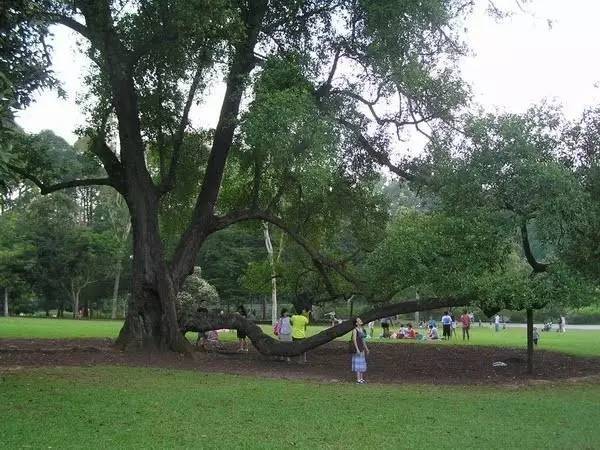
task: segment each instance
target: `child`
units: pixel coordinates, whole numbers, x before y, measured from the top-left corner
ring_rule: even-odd
[[[537,327],[533,327],[533,341],[534,345],[538,346],[539,334]]]
[[[374,333],[374,329],[375,323],[374,321],[370,321],[368,324],[368,336],[369,338],[373,338]]]
[[[429,325],[428,339],[435,340],[439,339],[439,337],[438,332],[436,327],[432,325]]]

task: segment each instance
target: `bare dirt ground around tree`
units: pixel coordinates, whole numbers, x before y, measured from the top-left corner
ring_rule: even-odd
[[[301,365],[296,357],[292,362],[279,361],[274,358],[261,355],[251,348],[248,353],[236,353],[234,344],[225,344],[222,352],[196,352],[192,358],[170,353],[147,354],[124,353],[114,349],[110,340],[103,339],[53,340],[12,340],[0,339],[0,373],[30,367],[116,365],[196,370],[207,373],[223,373],[285,379],[303,379],[324,382],[337,382],[352,381],[353,375],[350,371],[350,356],[347,352],[347,344],[343,342],[332,342],[308,353],[308,362]],[[488,347],[469,347],[426,343],[396,344],[382,344],[372,343],[369,357],[367,377],[370,383],[469,384],[516,384],[566,380],[587,380],[600,383],[600,358],[586,358],[546,351],[536,351],[534,375],[526,374],[526,354],[525,350]],[[494,367],[493,362],[505,362],[505,367]]]

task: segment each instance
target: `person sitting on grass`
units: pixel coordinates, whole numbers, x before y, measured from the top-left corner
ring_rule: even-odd
[[[407,339],[416,339],[417,333],[413,327],[412,323],[408,323],[407,326],[404,336]]]
[[[400,323],[399,326],[399,330],[396,334],[396,338],[399,339],[403,339],[405,338],[407,329]]]
[[[429,325],[428,338],[428,339],[433,340],[438,340],[439,338],[438,331],[436,327],[432,325]]]
[[[203,333],[199,333],[199,340],[197,341],[197,345],[200,345],[203,350],[209,352],[207,351],[212,351],[220,349],[221,345],[219,339],[218,330],[213,330]]]

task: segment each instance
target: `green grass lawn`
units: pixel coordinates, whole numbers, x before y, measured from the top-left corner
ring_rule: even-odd
[[[597,448],[600,441],[600,386],[589,384],[508,388],[502,387],[453,387],[328,384],[280,380],[270,380],[224,375],[208,375],[190,371],[99,366],[92,368],[70,368],[36,369],[2,374],[0,388],[0,439],[3,448],[262,448],[342,449],[358,448]]]
[[[0,320],[0,338],[86,338],[116,338],[123,322],[116,321],[28,318],[2,318]],[[567,333],[561,334],[554,332],[540,333],[541,337],[538,348],[564,352],[571,354],[585,356],[600,356],[600,331],[569,330]],[[526,347],[526,332],[524,328],[510,328],[496,332],[488,326],[479,327],[475,325],[471,331],[471,340],[466,344],[471,345],[497,346],[521,348]],[[439,341],[441,345],[464,345],[458,328],[458,336],[450,342]],[[225,341],[236,341],[235,331],[221,334],[221,339]],[[324,328],[320,326],[309,326],[308,335],[315,334]],[[376,339],[375,342],[398,343],[407,343],[402,340]],[[272,332],[271,327],[266,325],[262,327],[267,334]],[[188,337],[192,340],[196,339],[196,333],[189,333]],[[375,328],[375,336],[379,336],[382,330]],[[340,338],[346,340],[347,336]]]
[[[122,321],[98,320],[84,320],[41,318],[0,317],[0,338],[20,338],[61,339],[84,338],[114,338],[118,335],[123,323]]]

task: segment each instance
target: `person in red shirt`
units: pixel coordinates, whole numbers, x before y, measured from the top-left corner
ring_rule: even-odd
[[[407,326],[407,329],[404,335],[405,338],[408,339],[416,339],[416,336],[417,334],[411,323],[410,322]]]
[[[467,310],[464,310],[462,316],[461,314],[460,320],[462,324],[462,332],[463,340],[465,340],[465,335],[467,340],[470,340],[469,332],[470,328],[471,322],[470,316],[468,315]]]

